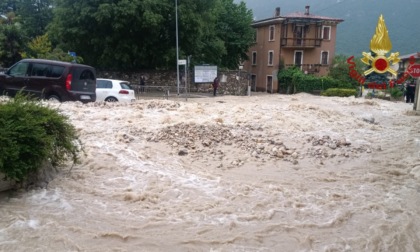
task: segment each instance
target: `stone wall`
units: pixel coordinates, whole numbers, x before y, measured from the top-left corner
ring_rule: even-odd
[[[15,183],[16,182],[9,180],[5,180],[5,175],[2,173],[0,173],[0,192],[12,189],[13,187],[14,189]]]
[[[97,71],[97,78],[102,78],[119,79],[128,81],[136,88],[140,81],[140,76],[143,75],[146,77],[146,86],[152,88],[159,90],[166,89],[175,90],[177,87],[176,79],[177,75],[176,71],[154,71],[132,72],[121,72],[101,71]],[[248,80],[248,75],[246,72],[232,71],[219,71],[218,73],[220,80],[219,94],[228,95],[247,95],[249,81]],[[196,92],[203,93],[212,92],[212,88],[211,83],[205,84],[196,84],[192,82],[193,78],[193,71],[188,75],[187,82],[187,87],[189,92]],[[181,73],[182,80],[179,85],[183,89],[185,86],[185,78],[182,77],[183,73]]]

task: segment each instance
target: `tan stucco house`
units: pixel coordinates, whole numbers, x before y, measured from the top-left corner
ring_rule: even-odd
[[[250,74],[250,83],[252,91],[262,91],[272,93],[279,92],[279,84],[277,80],[277,74],[280,66],[289,67],[295,65],[301,68],[303,72],[320,76],[327,74],[329,66],[334,58],[335,52],[337,25],[344,20],[335,18],[314,15],[310,13],[310,6],[305,6],[305,12],[297,12],[282,16],[280,12],[280,8],[276,8],[274,16],[270,18],[253,22],[252,27],[255,28],[255,42],[250,48],[248,54],[249,60],[244,62],[243,69]]]

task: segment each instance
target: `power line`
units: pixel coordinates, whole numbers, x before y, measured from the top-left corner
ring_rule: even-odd
[[[338,1],[324,8],[319,10],[315,9],[314,12],[319,13],[323,12],[324,11],[331,8],[331,7],[335,7],[340,4],[346,1],[344,0],[336,0]]]

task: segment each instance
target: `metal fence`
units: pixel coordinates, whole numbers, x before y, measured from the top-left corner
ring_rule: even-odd
[[[175,86],[152,86],[144,85],[146,86],[136,85],[131,85],[135,92],[136,99],[164,99],[168,100],[169,99],[173,100],[182,99],[188,100],[188,98],[200,98],[209,97],[213,95],[211,92],[198,92],[192,91],[188,87],[182,86],[179,87]]]
[[[168,99],[172,96],[176,95],[179,96],[178,91],[176,86],[151,86],[145,85],[143,86],[139,85],[132,85],[133,89],[135,90],[135,94],[137,99],[152,98],[157,98]],[[180,88],[180,95],[181,93],[184,97],[186,93],[186,92],[185,88]]]

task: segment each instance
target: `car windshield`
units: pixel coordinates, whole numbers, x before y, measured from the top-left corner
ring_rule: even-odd
[[[121,88],[124,89],[132,89],[129,82],[120,82]]]
[[[19,76],[17,77],[27,76],[28,72],[29,64],[28,62],[22,62],[17,64],[10,69],[8,70],[8,74],[12,76]]]

